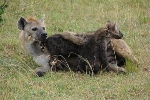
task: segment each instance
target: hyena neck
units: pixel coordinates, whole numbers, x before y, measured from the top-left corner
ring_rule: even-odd
[[[28,54],[34,58],[35,57],[39,56],[43,54],[47,54],[44,52],[43,53],[41,49],[40,42],[39,41],[35,41],[32,37],[27,36],[26,37],[24,32],[23,31],[20,35],[20,38],[21,44],[23,48]]]
[[[25,46],[26,44],[25,48],[26,46],[26,52],[27,50],[28,54],[34,57],[41,56],[39,55],[45,54],[41,49],[40,42],[36,41],[35,41],[31,43],[26,43]]]

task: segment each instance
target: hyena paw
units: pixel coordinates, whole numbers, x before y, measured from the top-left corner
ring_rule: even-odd
[[[77,38],[75,42],[73,43],[75,43],[78,45],[84,45],[84,43],[85,43],[83,39],[79,38]],[[77,41],[78,42],[76,42],[76,41]]]
[[[35,72],[36,76],[40,77],[44,76],[45,72],[41,69],[44,67],[39,67],[35,69]]]
[[[37,73],[36,71],[36,76],[40,77],[44,76],[44,72],[38,71]]]
[[[124,67],[119,67],[118,69],[118,73],[124,73],[125,74],[126,73],[126,69],[122,68]]]
[[[70,32],[65,32],[61,34],[63,38],[72,42],[75,44],[79,45],[83,45],[84,44],[84,40],[83,39],[79,37],[74,35],[76,33]]]
[[[66,39],[70,40],[70,39],[72,36],[73,35],[72,32],[65,32],[61,34],[64,39]]]

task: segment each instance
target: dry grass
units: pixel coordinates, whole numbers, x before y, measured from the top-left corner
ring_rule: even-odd
[[[3,100],[42,100],[40,99],[47,100],[53,99],[58,100],[134,100],[149,100],[150,88],[150,72],[143,71],[143,67],[144,68],[150,67],[150,41],[149,43],[150,35],[150,4],[149,0],[83,0],[30,0],[13,0],[8,7],[3,15],[3,19],[5,20],[0,27],[0,99]],[[25,54],[21,48],[18,39],[19,32],[17,29],[16,23],[20,16],[34,16],[40,18],[42,14],[46,14],[46,19],[47,31],[49,35],[68,30],[70,31],[77,32],[90,31],[95,30],[105,24],[107,20],[116,21],[119,25],[121,30],[124,34],[125,38],[124,39],[129,45],[133,51],[134,55],[136,56],[140,63],[139,68],[135,71],[132,64],[128,63],[127,67],[132,70],[125,75],[117,75],[114,73],[101,73],[93,77],[85,74],[76,74],[71,72],[67,72],[47,73],[44,77],[40,78],[34,77],[32,74],[37,65],[33,62],[32,58]]]

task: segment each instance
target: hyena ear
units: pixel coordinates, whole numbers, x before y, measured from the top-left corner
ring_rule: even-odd
[[[107,21],[106,26],[109,31],[111,23],[110,21]]]
[[[45,15],[44,13],[42,17],[40,20],[43,24],[44,23]]]
[[[110,24],[111,22],[108,20],[106,24]]]
[[[118,33],[119,30],[117,26],[117,23],[115,21],[114,25],[115,31],[117,31]]]
[[[21,17],[18,21],[18,29],[20,30],[24,30],[25,25],[28,23],[25,18]]]

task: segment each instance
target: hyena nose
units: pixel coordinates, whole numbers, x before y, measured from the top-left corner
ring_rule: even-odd
[[[121,38],[122,37],[125,35],[121,34]]]
[[[123,33],[119,32],[121,39],[123,37]]]
[[[47,33],[42,33],[41,36],[43,38],[47,37]]]

